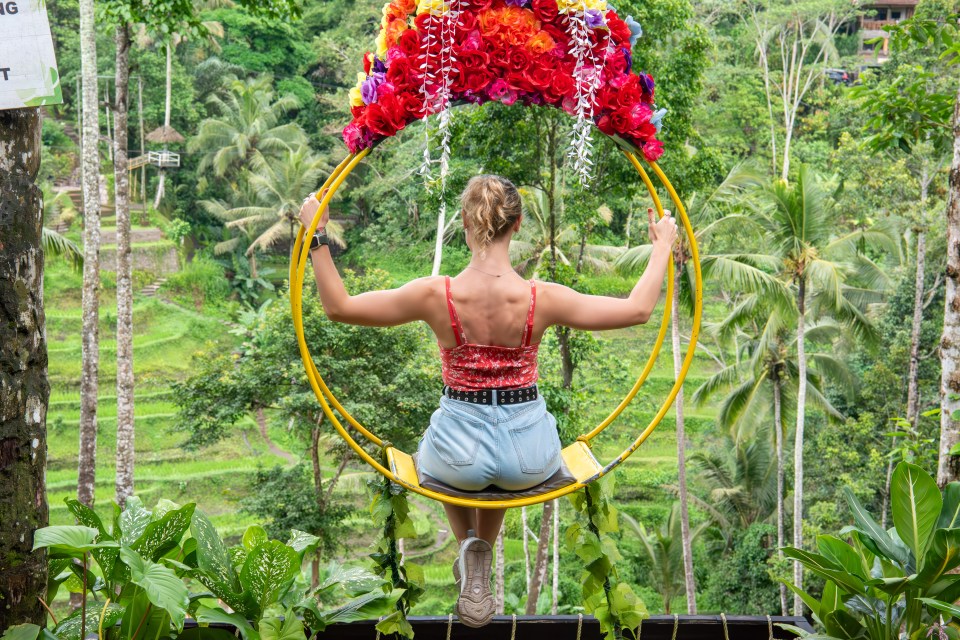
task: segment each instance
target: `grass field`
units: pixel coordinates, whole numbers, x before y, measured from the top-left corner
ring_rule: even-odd
[[[180,503],[196,502],[226,536],[237,536],[256,519],[240,510],[240,500],[250,492],[250,479],[258,468],[290,463],[271,453],[252,418],[242,422],[227,440],[200,452],[182,449],[183,434],[172,431],[177,413],[170,385],[190,374],[192,356],[203,351],[236,348],[239,338],[229,333],[224,310],[204,309],[199,313],[156,298],[135,298],[134,364],[136,383],[136,490],[148,505],[163,497]],[[47,328],[52,391],[49,414],[49,468],[47,479],[53,525],[72,521],[62,499],[75,495],[79,413],[80,345],[80,276],[58,261],[49,263],[46,282]],[[580,382],[588,391],[588,401],[580,408],[588,425],[599,423],[629,390],[649,354],[657,330],[658,317],[651,325],[599,335],[602,350],[582,369]],[[663,519],[673,498],[665,486],[676,482],[676,445],[673,412],[616,475],[621,508],[651,525]],[[113,494],[116,415],[115,378],[115,301],[112,274],[104,274],[100,323],[101,357],[97,475],[97,509],[107,514]],[[436,529],[445,526],[441,506],[414,496],[418,537],[407,545],[413,560],[424,564],[429,589],[416,614],[446,614],[455,597],[449,568],[455,552],[451,537],[438,547]],[[640,395],[598,442],[594,452],[601,461],[609,461],[628,445],[649,422],[674,380],[668,342]],[[343,499],[356,505],[357,511],[343,524],[352,543],[343,547],[340,560],[361,560],[369,551],[365,545],[376,537],[366,522],[364,481],[371,473],[365,466],[351,466],[337,489]],[[519,511],[508,514],[506,556],[509,586],[522,584],[523,560]],[[378,255],[354,266],[387,268],[399,282],[421,267],[423,256]],[[714,433],[714,409],[687,408],[687,431],[695,449]],[[686,385],[689,394],[717,366],[702,350],[697,355]],[[564,551],[560,584],[566,594],[578,588],[580,563]],[[286,433],[283,425],[270,424],[271,441],[294,456],[301,455],[299,440]],[[602,278],[602,288],[628,292],[633,281],[615,274]],[[528,509],[531,528],[539,527],[539,506]],[[464,257],[454,253],[445,268],[453,268]],[[637,553],[630,540],[623,541],[626,554]],[[565,501],[560,510],[564,521],[571,516]],[[723,309],[710,307],[706,315],[719,316]],[[331,472],[336,462],[324,460],[324,471]]]

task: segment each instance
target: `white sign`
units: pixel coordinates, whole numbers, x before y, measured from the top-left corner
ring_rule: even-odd
[[[62,103],[62,96],[60,82],[44,0],[0,0],[0,109],[12,109]]]

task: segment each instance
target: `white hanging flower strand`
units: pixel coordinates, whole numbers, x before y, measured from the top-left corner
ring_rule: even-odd
[[[613,40],[608,31],[606,49],[599,65],[594,54],[590,35],[594,31],[588,23],[588,13],[586,0],[580,0],[580,7],[567,13],[567,21],[570,37],[570,52],[576,61],[573,74],[575,93],[575,113],[577,120],[573,128],[568,156],[572,158],[574,171],[578,174],[581,185],[587,186],[591,178],[593,164],[592,157],[593,148],[592,137],[593,116],[595,108],[595,97],[600,85],[606,60],[612,52]],[[602,21],[602,14],[596,12],[597,18]]]

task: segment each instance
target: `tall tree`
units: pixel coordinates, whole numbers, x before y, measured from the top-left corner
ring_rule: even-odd
[[[828,62],[836,55],[833,39],[837,32],[856,13],[856,4],[840,0],[747,0],[747,10],[742,12],[742,6],[732,5],[751,27],[762,75],[770,122],[771,153],[774,173],[778,170],[783,180],[789,177],[792,141],[801,107],[808,92],[821,79]],[[777,133],[778,125],[783,127],[783,143],[778,166]]]
[[[35,181],[40,166],[41,126],[40,109],[31,108],[0,111],[0,184],[4,185],[0,201],[0,316],[4,319],[0,324],[0,546],[4,550],[0,557],[0,630],[26,621],[44,626],[46,618],[39,598],[46,594],[47,578],[46,553],[32,551],[34,531],[49,524],[45,479],[47,451],[46,420],[49,392],[43,299],[44,255],[42,249],[43,194]]]
[[[82,365],[80,389],[81,407],[79,433],[78,500],[89,506],[93,505],[95,492],[97,422],[99,379],[99,301],[100,215],[99,188],[100,168],[99,145],[99,123],[94,0],[79,0],[82,100],[81,161],[84,233],[84,259],[82,301],[82,338],[81,347]]]
[[[690,199],[688,213],[697,232],[697,241],[703,243],[714,231],[739,219],[740,215],[718,216],[720,210],[736,201],[746,187],[759,184],[759,176],[741,165],[733,168],[722,182],[706,198],[699,198],[695,193]],[[692,542],[690,532],[686,469],[687,465],[683,390],[681,389],[675,401],[675,417],[677,444],[679,507],[679,523],[682,540],[682,552],[688,613],[696,614],[696,588],[693,564]],[[779,282],[752,262],[750,256],[704,254],[700,255],[705,275],[736,285],[739,290],[763,291],[772,297],[785,295]],[[674,374],[678,376],[682,363],[679,309],[682,303],[686,308],[692,308],[693,294],[691,283],[692,273],[686,272],[686,265],[692,257],[690,240],[682,234],[674,251],[675,277],[671,314],[671,328]],[[635,272],[644,269],[652,248],[648,243],[626,251],[618,260],[620,270]]]
[[[946,212],[947,243],[946,291],[943,332],[940,346],[941,374],[940,396],[941,414],[940,444],[937,481],[941,486],[960,478],[960,459],[957,448],[960,441],[960,364],[960,87],[951,68],[960,60],[960,44],[957,21],[937,2],[919,6],[914,18],[886,28],[891,53],[911,64],[911,72],[887,78],[882,75],[870,86],[861,91],[862,103],[869,116],[868,125],[872,134],[866,143],[879,151],[897,147],[907,152],[922,144],[928,144],[952,156]],[[917,283],[920,288],[921,250],[925,248],[918,235],[917,256]]]
[[[133,345],[133,293],[131,248],[130,187],[128,168],[128,141],[130,28],[125,20],[115,26],[115,52],[114,151],[114,164],[117,254],[116,274],[117,278],[116,291],[117,306],[116,351],[117,366],[116,381],[117,404],[115,493],[117,504],[124,505],[127,497],[134,494],[134,469],[135,447]]]
[[[862,337],[873,337],[873,330],[860,307],[882,283],[889,287],[887,277],[879,267],[861,254],[860,248],[867,246],[879,247],[896,254],[899,250],[896,238],[880,226],[839,235],[833,209],[834,199],[821,182],[806,166],[801,166],[795,184],[778,180],[765,187],[759,201],[757,221],[763,231],[768,247],[768,254],[781,265],[781,277],[793,289],[796,321],[797,378],[800,382],[797,392],[796,425],[794,435],[794,499],[793,546],[803,548],[803,458],[805,415],[808,387],[807,383],[806,326],[808,307],[813,313],[829,315],[850,326],[854,333]],[[855,277],[874,286],[851,290],[846,281]],[[802,589],[802,566],[794,563],[794,584]],[[797,595],[794,600],[795,614],[802,614],[802,601]]]

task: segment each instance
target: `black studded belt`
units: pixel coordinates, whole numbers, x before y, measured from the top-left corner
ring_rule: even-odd
[[[492,405],[495,393],[496,405],[503,405],[523,403],[535,400],[539,397],[537,384],[528,387],[516,389],[487,389],[474,391],[456,390],[445,386],[443,392],[445,396],[451,399],[474,404]]]

